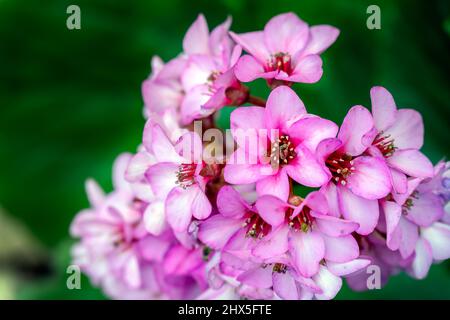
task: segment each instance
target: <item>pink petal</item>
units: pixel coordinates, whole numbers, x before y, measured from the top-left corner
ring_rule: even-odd
[[[316,294],[315,297],[320,300],[329,300],[334,298],[337,294],[342,286],[342,278],[338,277],[332,273],[324,266],[320,266],[319,271],[313,278],[317,285],[322,289],[323,293],[321,294]]]
[[[437,221],[441,219],[444,215],[444,209],[442,203],[442,198],[434,193],[427,193],[425,194],[421,194],[415,199],[413,199],[413,203],[412,207],[408,210],[408,214],[406,216],[407,219],[422,227],[428,227]]]
[[[284,273],[275,272],[273,275],[273,289],[277,295],[281,298],[285,300],[298,300],[298,294],[297,287],[295,281],[289,273]]]
[[[341,216],[338,198],[337,188],[335,184],[330,182],[323,186],[320,190],[325,196],[327,200],[328,208],[328,215],[334,216],[335,217],[339,217]]]
[[[391,181],[393,189],[393,192],[398,193],[405,193],[407,190],[407,179],[406,175],[396,169],[390,168]]]
[[[289,126],[301,116],[307,113],[304,104],[293,90],[286,86],[279,86],[271,92],[266,103],[265,117],[266,129],[277,129],[281,130],[280,135],[287,133]]]
[[[360,227],[356,232],[362,235],[366,235],[371,233],[375,228],[378,222],[379,214],[378,200],[369,200],[358,196],[353,193],[345,187],[338,187],[338,195],[340,208],[343,215],[345,219],[358,223]]]
[[[166,224],[165,215],[165,211],[164,202],[160,201],[156,201],[149,204],[146,209],[144,213],[144,222],[145,228],[149,233],[153,235],[158,236],[164,231]]]
[[[415,249],[418,238],[419,240],[418,228],[416,225],[408,221],[407,219],[401,218],[399,222],[398,228],[400,233],[400,241],[399,250],[401,255],[403,259],[410,257],[413,253]]]
[[[213,249],[221,249],[225,246],[228,241],[242,226],[242,220],[227,218],[221,215],[214,215],[200,224],[198,232],[198,237],[200,241],[201,241]]]
[[[260,195],[272,195],[277,197],[283,200],[287,201],[289,194],[289,179],[285,169],[279,169],[278,173],[264,177],[258,181],[257,180],[256,187],[257,193]]]
[[[264,195],[258,198],[255,205],[261,218],[266,222],[275,227],[281,225],[285,220],[285,213],[288,207],[287,203],[279,198],[275,196],[271,195]]]
[[[372,130],[374,124],[373,119],[371,113],[367,109],[362,106],[355,106],[350,109],[343,122],[339,131],[338,138],[342,141],[345,152],[351,155],[356,156],[361,154],[367,149],[367,145],[363,143],[363,137]]]
[[[315,83],[321,79],[323,73],[322,64],[322,60],[319,55],[311,54],[301,58],[297,63],[293,72],[292,75],[285,79],[286,80],[294,82],[309,83]]]
[[[227,182],[231,184],[247,184],[254,183],[260,180],[265,176],[260,173],[261,169],[260,165],[252,164],[227,164],[224,169],[224,177]]]
[[[194,22],[189,28],[183,40],[183,50],[188,54],[209,54],[209,32],[207,23],[205,18],[201,13]]]
[[[247,233],[246,229],[242,228],[232,236],[223,249],[223,252],[230,253],[236,258],[238,258],[247,261],[252,257],[251,253],[253,248],[255,247],[256,243],[255,239],[251,237],[248,237],[246,233]]]
[[[331,237],[324,235],[322,235],[325,245],[325,259],[331,261],[341,263],[350,261],[357,258],[359,255],[359,249],[358,244],[354,238],[350,235],[338,237]]]
[[[268,49],[272,54],[281,53],[288,53],[293,54],[303,49],[308,39],[309,33],[308,25],[300,19],[294,13],[290,12],[290,13],[281,14],[274,17],[269,20],[264,29],[264,39]]]
[[[397,111],[395,121],[392,126],[387,129],[384,133],[384,135],[390,135],[390,137],[394,139],[394,146],[400,149],[405,149],[409,148],[416,149],[420,149],[423,144],[424,130],[423,121],[420,113],[414,110],[410,109],[401,109]]]
[[[89,180],[86,180],[85,187],[88,198],[90,203],[92,207],[97,207],[101,205],[105,200],[105,196],[104,192],[95,180],[91,179],[87,179]]]
[[[207,103],[210,97],[209,94],[209,90],[207,85],[197,85],[188,92],[186,94],[182,102],[180,111],[181,113],[181,121],[183,125],[188,125],[193,121],[197,119],[203,118],[211,114],[215,110],[203,109],[202,110],[202,106]]]
[[[249,82],[254,80],[258,78],[266,77],[265,72],[263,65],[250,55],[243,55],[238,61],[234,69],[235,74],[238,79],[243,82]]]
[[[283,226],[275,230],[272,231],[260,241],[252,251],[252,254],[262,259],[266,259],[279,256],[287,252],[288,250],[288,237],[289,229],[287,226]]]
[[[367,267],[371,262],[371,260],[367,259],[355,259],[353,260],[348,262],[342,263],[337,263],[329,261],[327,261],[327,266],[328,270],[332,272],[334,275],[339,276],[346,276],[361,270]]]
[[[387,236],[386,243],[388,247],[392,250],[398,249],[398,245],[394,244],[395,239],[392,238],[394,232],[398,225],[402,212],[401,206],[394,202],[390,201],[381,201],[380,203],[383,210],[385,216],[386,226],[387,230],[386,231]]]
[[[311,187],[319,187],[323,185],[329,181],[330,177],[329,173],[325,171],[323,166],[318,162],[314,154],[308,149],[304,145],[299,145],[295,150],[297,154],[295,159],[285,166],[288,175],[293,179],[299,183],[306,186]]]
[[[290,251],[294,263],[301,275],[305,277],[310,277],[316,274],[319,270],[319,263],[324,258],[325,252],[325,244],[323,238],[315,231],[313,230],[309,232],[290,232],[289,245]]]
[[[389,165],[402,172],[410,176],[415,177],[432,177],[434,173],[433,165],[428,158],[419,151],[415,149],[406,149],[402,150],[396,150],[393,155],[387,158]]]
[[[138,288],[141,284],[141,275],[139,263],[136,256],[132,255],[127,262],[124,268],[124,279],[127,284],[132,288]]]
[[[329,138],[334,138],[338,131],[338,126],[331,121],[317,117],[311,117],[307,118],[301,119],[293,124],[289,129],[287,133],[291,139],[294,139],[300,142],[312,151],[315,151],[319,143],[323,140]]]
[[[153,156],[151,156],[147,151],[142,151],[134,155],[129,164],[126,170],[125,175],[126,180],[132,182],[136,182],[144,178],[145,173],[150,166],[156,162]]]
[[[200,220],[206,219],[210,215],[212,210],[212,206],[208,198],[204,192],[198,188],[197,189],[197,193],[192,203],[192,212],[194,217]]]
[[[217,198],[217,206],[220,214],[226,217],[237,219],[242,218],[246,213],[249,209],[249,207],[245,202],[241,196],[238,191],[236,191],[233,187],[229,186],[223,186],[219,191]]]
[[[262,31],[252,32],[240,34],[239,35],[232,32],[230,34],[234,41],[244,48],[244,50],[256,58],[261,63],[259,64],[264,64],[270,55],[265,45],[264,40],[264,35]]]
[[[194,187],[189,187],[185,189],[178,187],[173,189],[168,195],[165,204],[167,219],[169,225],[173,228],[175,232],[181,232],[186,230],[191,220],[192,216],[192,206],[193,202],[197,195],[202,191]]]
[[[382,159],[372,157],[362,156],[353,160],[353,165],[355,169],[351,175],[347,179],[347,186],[354,194],[371,200],[385,197],[391,190],[391,186],[389,170],[385,163]]]
[[[257,288],[268,288],[272,287],[272,267],[268,266],[264,268],[263,267],[259,267],[255,269],[251,269],[241,274],[237,279],[239,281],[248,285],[253,286]]]
[[[113,185],[115,189],[124,189],[122,188],[128,189],[130,184],[126,181],[125,177],[125,173],[130,162],[132,157],[132,155],[128,153],[122,153],[122,154],[118,156],[114,162],[113,167]]]
[[[334,237],[338,237],[348,235],[357,230],[359,227],[358,223],[353,222],[345,220],[331,216],[320,214],[315,213],[317,212],[311,211],[311,215],[315,218],[315,223],[319,230],[323,233],[328,236]]]
[[[419,238],[417,242],[415,251],[415,255],[414,259],[412,263],[412,269],[414,276],[418,279],[424,279],[427,275],[430,268],[433,262],[432,249],[430,245],[427,240]]]
[[[333,44],[336,40],[339,35],[340,31],[336,28],[328,25],[316,25],[309,28],[310,34],[310,38],[308,42],[307,46],[302,53],[303,55],[312,54],[320,54]]]
[[[421,234],[423,238],[427,240],[430,245],[432,249],[433,254],[433,258],[437,260],[445,260],[450,258],[450,226],[443,223],[437,222],[430,227],[426,228],[421,228]]]
[[[176,173],[178,170],[178,165],[172,163],[166,162],[162,162],[151,166],[146,173],[146,177],[152,189],[156,196],[160,199],[165,199],[170,191],[176,186]]]
[[[380,86],[375,86],[370,91],[372,110],[375,126],[378,131],[384,131],[395,122],[396,112],[397,114],[397,108],[394,100],[391,94],[384,88]]]
[[[150,125],[145,127],[144,132],[144,136],[148,130],[152,138],[152,143],[148,146],[149,148],[155,156],[158,162],[172,162],[177,164],[182,163],[182,159],[175,150],[174,146],[163,130],[160,126],[156,124]]]

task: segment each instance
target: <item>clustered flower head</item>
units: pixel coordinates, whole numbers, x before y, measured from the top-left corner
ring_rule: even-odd
[[[73,259],[97,286],[114,299],[333,299],[339,291],[345,278],[353,290],[367,290],[368,266],[377,266],[381,272],[380,281],[384,285],[390,276],[403,271],[418,279],[426,277],[431,264],[450,258],[450,163],[442,161],[434,166],[420,150],[423,144],[424,129],[421,115],[416,110],[399,108],[387,89],[377,86],[370,89],[371,109],[358,105],[350,108],[341,125],[308,112],[306,106],[291,87],[294,82],[311,83],[319,81],[323,72],[320,54],[336,41],[340,30],[328,25],[309,26],[292,12],[273,17],[261,31],[238,34],[230,31],[231,18],[210,32],[204,16],[200,15],[187,31],[183,41],[183,52],[166,64],[158,57],[152,58],[152,73],[142,85],[146,122],[141,143],[136,154],[122,154],[116,160],[113,171],[114,191],[106,195],[92,179],[87,181],[86,188],[91,207],[78,213],[71,226],[71,234],[80,240],[73,248]],[[223,107],[236,106],[230,117],[231,127],[227,135],[215,126],[216,114]],[[246,83],[259,78],[266,79],[270,92],[266,100],[252,95]],[[296,185],[312,188],[308,194],[298,194]]]

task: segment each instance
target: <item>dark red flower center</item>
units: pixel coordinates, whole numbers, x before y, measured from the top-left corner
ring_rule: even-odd
[[[197,165],[193,163],[189,163],[191,164],[181,164],[178,169],[176,173],[177,181],[176,179],[176,184],[177,184],[184,189],[193,185],[196,183],[195,178],[196,167]]]
[[[283,165],[287,164],[296,157],[295,147],[290,140],[289,135],[281,135],[275,142],[271,144],[270,157],[270,161],[273,167],[278,167],[279,165]]]
[[[293,72],[292,71],[291,58],[289,54],[280,52],[271,56],[267,63],[266,71],[268,72],[273,71],[282,71],[289,75]]]
[[[326,165],[332,174],[333,180],[337,185],[339,183],[344,186],[347,184],[347,178],[352,174],[355,169],[353,165],[353,157],[348,154],[335,152],[330,155],[326,161]]]
[[[396,148],[395,149],[394,143],[394,139],[389,135],[384,135],[381,131],[376,137],[372,144],[373,145],[378,148],[383,155],[384,157],[388,157],[392,156]]]
[[[262,219],[257,213],[250,211],[246,214],[245,219],[245,221],[243,225],[244,228],[246,228],[246,235],[250,237],[255,238],[261,239],[271,231],[271,226]]]
[[[313,224],[314,220],[310,213],[311,211],[310,207],[304,206],[300,212],[296,217],[292,218],[291,217],[294,209],[290,208],[286,211],[286,213],[285,218],[289,225],[289,227],[295,231],[299,231],[300,230],[304,232],[308,232],[311,228]]]

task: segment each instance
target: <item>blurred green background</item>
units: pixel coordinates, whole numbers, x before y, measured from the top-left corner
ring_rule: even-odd
[[[357,103],[369,106],[369,91],[372,85],[385,85],[394,96],[399,106],[416,108],[423,114],[426,130],[424,152],[435,162],[450,154],[448,139],[450,108],[449,73],[450,31],[449,0],[407,1],[232,0],[198,1],[168,0],[161,1],[56,0],[0,0],[0,205],[7,213],[0,221],[17,240],[0,233],[0,286],[0,297],[78,299],[102,298],[101,291],[90,286],[87,278],[82,278],[82,290],[66,290],[66,268],[70,261],[68,227],[76,212],[88,205],[84,190],[84,182],[87,177],[95,177],[107,191],[111,188],[111,166],[116,155],[124,151],[134,151],[139,143],[144,122],[142,115],[141,83],[149,74],[151,57],[158,53],[165,61],[179,54],[185,31],[201,11],[205,14],[211,27],[221,22],[230,14],[233,18],[233,31],[240,32],[258,30],[275,14],[292,11],[311,24],[331,24],[342,30],[339,39],[324,55],[324,76],[318,84],[294,86],[310,111],[340,123],[349,108]],[[385,289],[356,294],[345,287],[337,298],[398,299],[450,299],[450,263],[432,266],[428,279],[420,281],[414,280],[403,274],[392,278]],[[66,9],[72,3],[81,7],[81,30],[67,30],[66,25]],[[381,30],[368,30],[366,26],[366,9],[371,3],[381,7]],[[260,81],[252,89],[265,98],[268,91]],[[226,124],[226,114],[222,114],[222,124]],[[29,267],[17,268],[13,266],[24,264]],[[19,243],[17,250],[12,243]]]

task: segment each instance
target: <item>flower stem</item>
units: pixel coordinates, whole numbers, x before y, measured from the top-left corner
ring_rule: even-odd
[[[247,102],[253,105],[264,107],[265,107],[267,101],[261,98],[256,96],[249,95]]]

